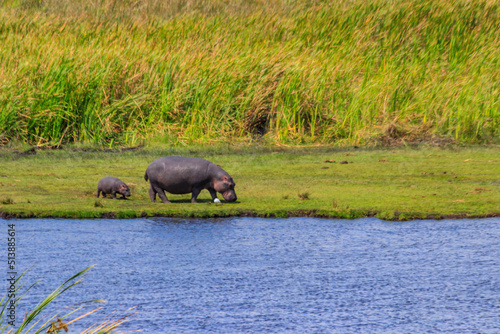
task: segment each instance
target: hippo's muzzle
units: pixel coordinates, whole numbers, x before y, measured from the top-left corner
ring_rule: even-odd
[[[234,190],[228,190],[224,192],[223,191],[222,195],[225,200],[229,202],[233,202],[237,200],[237,198],[236,194]]]

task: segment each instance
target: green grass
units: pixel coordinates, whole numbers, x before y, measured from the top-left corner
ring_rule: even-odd
[[[0,123],[0,143],[18,141],[38,145],[57,145],[74,142],[84,142],[107,146],[142,143],[176,144],[255,140],[278,144],[324,143],[342,145],[442,140],[469,143],[497,143],[500,136],[500,5],[494,1],[440,0],[240,1],[235,0],[173,1],[72,1],[5,0],[0,2]]]
[[[124,218],[155,216],[188,217],[260,216],[265,217],[309,216],[350,218],[375,216],[386,219],[438,218],[443,217],[482,217],[500,214],[500,149],[496,146],[440,149],[431,147],[387,149],[284,148],[280,149],[233,147],[220,146],[209,148],[161,148],[110,152],[100,151],[88,152],[67,150],[57,151],[39,151],[34,155],[25,155],[5,149],[0,150],[0,212],[3,217],[69,217],[86,218],[101,217]],[[201,191],[198,204],[190,204],[190,195],[167,195],[172,204],[151,203],[148,195],[149,183],[143,179],[144,171],[153,160],[166,155],[181,155],[202,157],[222,166],[236,180],[237,203],[212,204],[208,190]],[[133,195],[126,201],[95,197],[98,180],[105,176],[115,176],[127,183]]]

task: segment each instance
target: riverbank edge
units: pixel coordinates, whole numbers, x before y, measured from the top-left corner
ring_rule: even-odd
[[[480,214],[459,213],[457,214],[443,214],[435,213],[427,214],[411,212],[385,212],[354,210],[350,210],[346,212],[328,212],[317,210],[281,211],[261,212],[250,210],[237,210],[225,212],[215,212],[180,214],[175,212],[169,213],[158,213],[154,212],[150,213],[142,211],[138,212],[133,211],[119,212],[63,212],[47,214],[45,213],[0,211],[0,218],[5,219],[40,219],[44,218],[77,219],[119,219],[152,218],[158,217],[169,218],[197,218],[201,219],[220,218],[243,217],[266,218],[280,218],[303,217],[317,218],[340,219],[349,219],[374,218],[389,221],[430,220],[457,219],[474,219],[500,217],[500,212]]]

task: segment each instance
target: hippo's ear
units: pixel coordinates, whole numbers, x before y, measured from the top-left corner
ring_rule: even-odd
[[[228,178],[225,174],[222,179],[223,182],[228,182],[229,179]]]

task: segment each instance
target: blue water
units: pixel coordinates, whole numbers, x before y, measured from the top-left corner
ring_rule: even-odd
[[[105,299],[100,312],[69,326],[73,334],[114,311],[121,316],[130,307],[136,306],[136,312],[121,330],[141,329],[145,333],[457,333],[500,333],[500,219],[388,222],[375,219],[335,220],[304,218],[276,219],[241,218],[203,220],[157,219],[129,220],[64,220],[44,219],[22,220],[0,220],[6,237],[6,224],[16,224],[18,272],[35,265],[28,273],[25,282],[41,279],[18,307],[17,314],[22,314],[66,279],[90,265],[96,265],[86,276],[82,284],[66,292],[54,306],[58,310],[63,306],[91,299]]]

